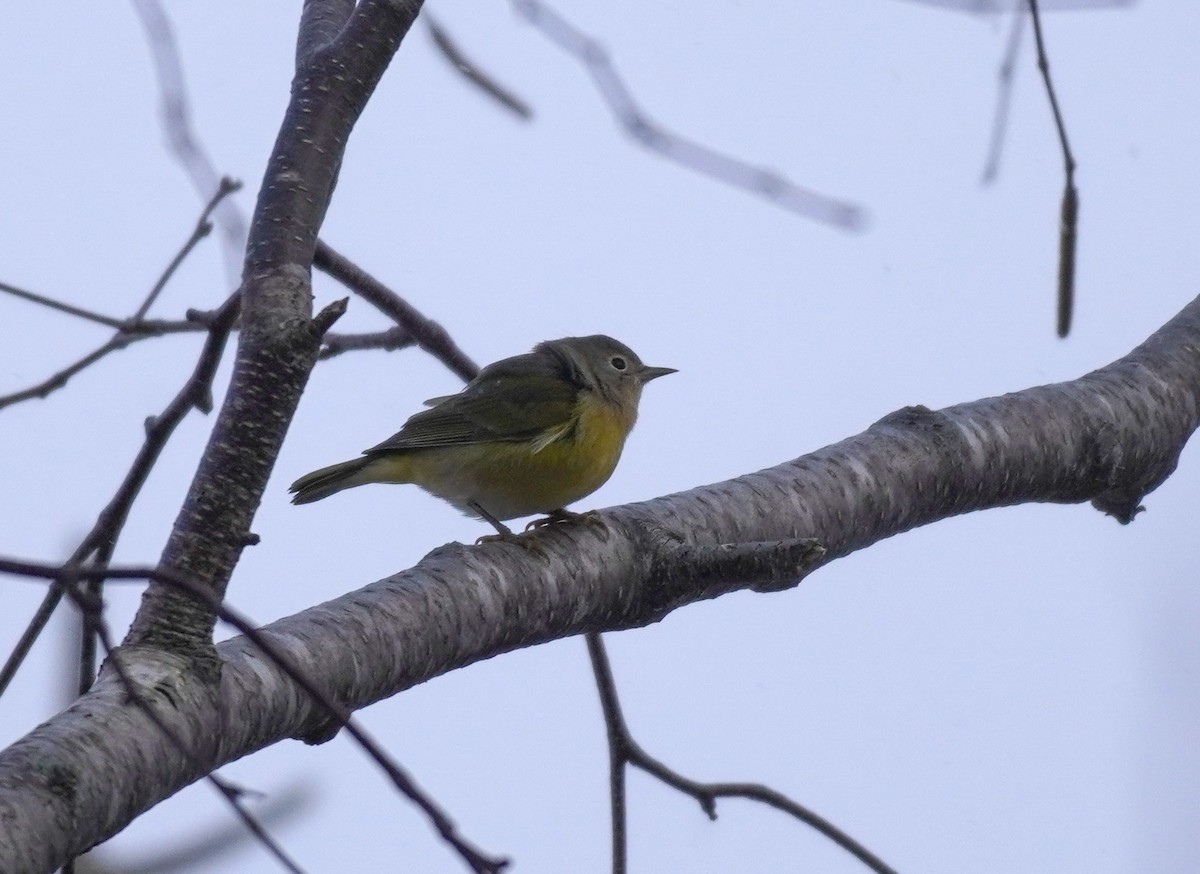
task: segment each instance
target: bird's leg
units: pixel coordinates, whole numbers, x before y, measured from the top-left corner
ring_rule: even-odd
[[[497,533],[493,535],[487,535],[477,538],[476,544],[495,542],[518,542],[519,536],[489,512],[477,501],[469,501],[467,505],[483,519],[488,522],[496,529]]]

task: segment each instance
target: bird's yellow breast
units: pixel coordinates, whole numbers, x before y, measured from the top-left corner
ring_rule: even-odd
[[[498,519],[508,519],[561,509],[598,489],[612,475],[635,417],[629,412],[583,390],[570,420],[533,441],[480,443],[414,451],[392,459],[397,468],[406,468],[394,481],[410,481],[470,514],[470,502],[477,502]]]

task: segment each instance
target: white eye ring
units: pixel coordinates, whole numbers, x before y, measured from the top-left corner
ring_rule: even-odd
[[[625,358],[621,356],[613,356],[610,360],[610,364],[615,370],[624,372],[627,369],[628,365]]]

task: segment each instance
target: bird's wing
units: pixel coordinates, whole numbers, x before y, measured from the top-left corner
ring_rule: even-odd
[[[494,442],[517,442],[537,439],[568,428],[574,416],[578,389],[559,374],[553,362],[534,353],[498,362],[488,367],[459,394],[440,399],[436,406],[413,415],[396,435],[366,451],[369,455],[398,451]]]

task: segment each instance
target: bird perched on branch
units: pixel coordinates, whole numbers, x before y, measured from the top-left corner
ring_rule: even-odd
[[[496,527],[499,540],[515,536],[501,521],[539,513],[550,514],[539,525],[574,517],[565,507],[598,489],[612,474],[636,419],[643,386],[653,379],[676,372],[673,368],[646,366],[630,348],[606,335],[591,335],[542,342],[531,352],[502,360],[485,367],[460,393],[427,401],[430,408],[411,416],[396,435],[351,460],[313,471],[292,483],[293,503],[300,504],[320,500],[341,490],[369,483],[411,483]]]

